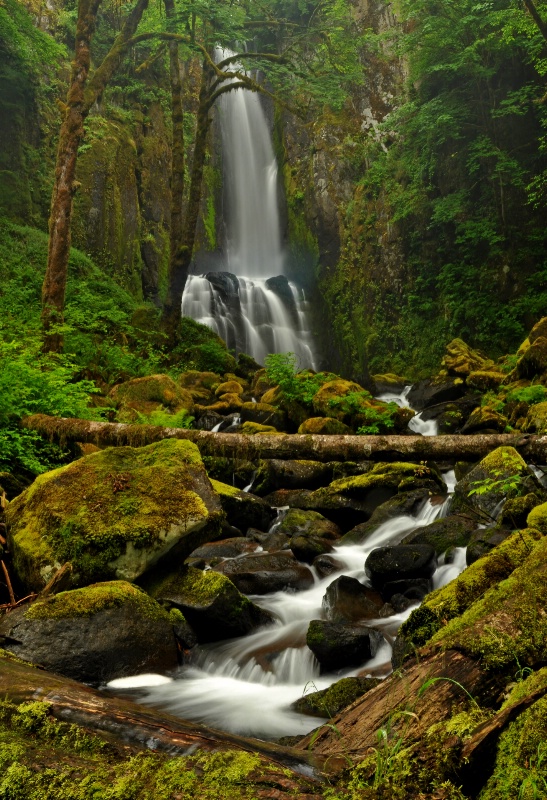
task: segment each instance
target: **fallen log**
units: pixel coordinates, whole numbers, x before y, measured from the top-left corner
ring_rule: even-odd
[[[255,753],[286,768],[319,775],[326,766],[330,771],[332,760],[327,765],[325,757],[268,742],[227,733],[181,719],[167,713],[140,705],[130,700],[103,693],[72,680],[0,655],[0,697],[16,704],[37,701],[47,702],[54,717],[62,721],[78,724],[95,733],[106,735],[108,739],[135,747],[178,755],[185,755],[196,750],[211,752],[215,751],[238,750]],[[308,784],[316,782],[308,779]]]
[[[143,446],[167,438],[190,440],[197,445],[202,455],[250,460],[261,459],[286,459],[328,461],[357,461],[368,459],[387,461],[406,460],[478,460],[499,446],[514,446],[525,458],[541,463],[547,463],[547,436],[511,434],[494,434],[423,436],[417,435],[327,435],[303,434],[252,435],[172,428],[159,426],[103,422],[55,417],[37,414],[24,418],[20,425],[62,445],[79,442],[96,444],[101,447],[114,446]]]

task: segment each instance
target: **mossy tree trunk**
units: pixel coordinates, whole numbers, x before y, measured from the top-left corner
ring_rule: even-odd
[[[62,334],[56,327],[63,323],[68,264],[71,240],[71,223],[74,193],[77,187],[75,180],[78,150],[84,135],[84,123],[93,105],[103,92],[126,52],[150,0],[138,0],[126,17],[112,47],[89,81],[88,77],[91,64],[91,44],[101,0],[79,0],[74,59],[69,90],[59,137],[54,184],[50,208],[48,258],[42,293],[42,304],[43,348],[45,352],[61,352],[63,344]]]

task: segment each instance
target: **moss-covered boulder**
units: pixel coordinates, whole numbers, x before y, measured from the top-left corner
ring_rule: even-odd
[[[190,370],[182,373],[179,377],[178,382],[181,387],[189,391],[195,402],[205,406],[215,402],[215,391],[222,382],[222,377],[218,374],[213,372],[193,370]]]
[[[290,536],[290,548],[298,560],[311,564],[317,556],[330,552],[334,542],[341,537],[341,530],[335,523],[316,512],[307,510],[295,509],[289,509],[276,529],[276,533]]]
[[[403,391],[405,387],[411,384],[411,381],[405,377],[392,373],[384,373],[380,374],[376,374],[372,376],[376,389],[377,396],[386,393],[392,393],[397,394]]]
[[[527,433],[536,433],[540,435],[543,435],[547,433],[547,400],[533,405],[529,407],[522,430]]]
[[[264,495],[281,488],[286,488],[290,489],[299,488],[314,489],[326,485],[331,482],[333,474],[333,465],[316,461],[300,460],[264,459],[259,462],[259,466],[252,486],[254,494]]]
[[[298,434],[338,435],[350,435],[354,433],[351,427],[336,419],[330,416],[324,417],[311,417],[307,419],[298,427]]]
[[[230,524],[244,532],[249,528],[257,528],[266,532],[275,517],[276,513],[269,504],[260,498],[249,492],[245,492],[229,485],[213,479],[211,482],[214,490],[218,493],[222,507]]]
[[[478,351],[473,349],[461,339],[457,338],[449,343],[446,347],[446,351],[441,363],[450,375],[454,375],[460,377],[467,377],[471,372],[488,369],[494,366],[494,362]]]
[[[66,466],[39,476],[29,488],[10,503],[7,512],[10,545],[17,574],[27,588],[38,591],[44,586],[57,568],[68,560],[74,565],[73,585],[80,586],[94,581],[113,578],[135,580],[171,551],[184,558],[199,545],[217,537],[223,516],[221,505],[206,475],[197,447],[188,441],[168,439],[140,448],[123,447],[106,449],[86,456]]]
[[[162,582],[151,588],[152,595],[162,602],[180,610],[195,632],[199,642],[204,643],[242,636],[259,627],[271,623],[274,619],[269,613],[252,602],[240,592],[229,578],[212,570],[203,571],[187,566],[183,571],[166,577]]]
[[[547,535],[547,503],[542,503],[531,510],[527,518],[527,527],[538,530],[542,535]]]
[[[477,522],[474,517],[463,515],[450,515],[450,516],[439,519],[428,525],[420,528],[408,535],[402,540],[402,544],[426,544],[432,546],[438,555],[442,554],[452,547],[466,547],[477,527]]]
[[[286,417],[284,412],[274,406],[264,402],[246,402],[241,405],[240,413],[242,421],[256,423],[267,426],[271,426],[278,430],[283,430],[286,425]]]
[[[269,425],[264,425],[254,422],[247,421],[241,425],[240,432],[247,435],[276,435],[282,433],[274,427]]]
[[[513,447],[505,446],[496,449],[490,453],[468,472],[456,486],[451,508],[454,513],[468,513],[473,511],[479,515],[487,515],[487,519],[509,492],[518,493],[540,489],[538,481],[532,474],[519,453]]]
[[[312,402],[313,408],[318,414],[332,417],[341,421],[348,415],[349,408],[346,408],[348,401],[344,404],[342,400],[350,395],[356,406],[354,410],[358,410],[361,405],[365,406],[370,399],[370,395],[363,387],[356,383],[339,378],[335,380],[329,381],[320,388],[315,395]]]
[[[541,335],[534,339],[518,361],[515,371],[518,377],[530,379],[543,374],[547,369],[547,335]]]
[[[349,677],[338,680],[328,688],[306,694],[293,703],[292,708],[300,713],[321,718],[332,718],[368,691],[378,685],[381,679],[373,678]]]
[[[112,401],[120,411],[118,415],[122,421],[131,421],[136,418],[139,413],[148,414],[155,410],[162,408],[173,413],[184,411],[191,414],[194,408],[194,401],[189,391],[176,384],[169,376],[159,374],[135,379],[119,384],[112,389],[109,396]]]
[[[4,648],[23,659],[41,665],[50,670],[84,682],[99,683],[141,672],[161,672],[177,666],[177,650],[172,621],[168,613],[155,601],[141,590],[125,581],[111,581],[61,593],[18,609],[6,616],[0,624],[0,638],[5,637]]]
[[[500,371],[492,369],[483,369],[481,370],[472,371],[467,378],[467,386],[480,392],[495,391],[503,383],[506,378],[506,375]]]
[[[490,433],[501,433],[506,430],[508,423],[508,418],[490,406],[486,406],[478,407],[471,413],[466,422],[461,429],[461,434]]]
[[[225,394],[231,394],[242,395],[244,392],[244,388],[241,383],[235,380],[229,380],[223,382],[217,386],[215,390],[215,394],[218,398]]]

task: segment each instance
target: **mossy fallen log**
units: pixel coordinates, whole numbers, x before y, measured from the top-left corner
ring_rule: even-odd
[[[76,681],[45,671],[4,655],[0,649],[0,697],[16,704],[38,701],[46,702],[53,717],[61,721],[73,723],[105,736],[111,741],[127,744],[135,748],[163,752],[172,755],[182,755],[199,750],[205,752],[234,751],[254,753],[285,768],[320,775],[324,767],[332,770],[332,759],[327,765],[325,757],[268,742],[227,733],[181,719],[167,713],[137,704],[130,700],[102,693]],[[292,787],[293,793],[306,792],[295,774]],[[316,780],[308,779],[307,791]]]
[[[23,419],[21,425],[63,445],[78,442],[95,444],[102,447],[113,446],[143,446],[167,438],[185,439],[196,443],[202,455],[243,459],[285,459],[327,461],[357,461],[368,459],[387,461],[400,460],[478,460],[497,447],[514,446],[523,457],[541,463],[547,463],[547,436],[511,434],[491,434],[424,436],[414,435],[326,435],[304,434],[248,435],[173,428],[158,426],[103,422],[53,417],[45,415],[33,415]]]

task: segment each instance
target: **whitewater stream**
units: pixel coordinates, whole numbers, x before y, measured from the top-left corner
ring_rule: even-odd
[[[363,563],[374,548],[398,543],[409,533],[447,514],[455,484],[454,472],[450,471],[443,475],[449,493],[444,503],[426,500],[416,516],[399,516],[379,526],[362,545],[336,546],[331,554],[343,567],[323,579],[316,574],[314,586],[302,592],[279,591],[269,595],[251,596],[252,600],[274,614],[278,622],[244,637],[194,648],[191,660],[171,676],[142,676],[120,679],[108,685],[113,690],[137,688],[140,701],[164,709],[181,717],[240,734],[268,738],[290,735],[304,735],[318,725],[318,718],[301,715],[291,709],[291,704],[305,693],[325,688],[341,678],[355,675],[385,677],[391,672],[391,646],[400,624],[416,606],[386,618],[365,621],[367,625],[382,632],[384,639],[374,658],[355,668],[328,674],[320,674],[319,664],[305,643],[309,621],[323,618],[322,599],[329,584],[342,575],[353,577],[367,585]],[[435,588],[445,585],[465,568],[465,548],[456,548],[449,564],[441,558],[432,582]]]

